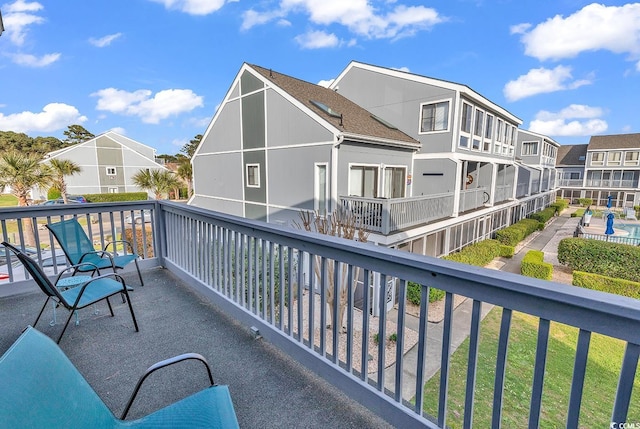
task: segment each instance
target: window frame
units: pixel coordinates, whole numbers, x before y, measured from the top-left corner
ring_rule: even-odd
[[[521,151],[521,156],[535,156],[539,155],[539,141],[524,141],[522,142]],[[535,150],[531,152],[529,151],[525,151],[525,147],[529,147],[532,144],[535,149]]]
[[[386,176],[387,170],[403,170],[403,177],[401,189],[402,189],[402,195],[399,197],[394,197],[397,198],[405,198],[407,190],[407,181],[408,167],[405,165],[384,165],[382,169],[382,194],[383,194],[382,198],[395,198],[391,196],[386,195],[387,187],[387,183]]]
[[[630,165],[635,166],[633,165],[638,165],[640,156],[638,151],[627,151],[629,152],[625,152],[625,156],[624,163],[625,166]],[[630,160],[628,156],[628,155],[632,155]]]
[[[452,111],[451,107],[452,101],[451,99],[444,99],[440,100],[435,100],[430,102],[420,103],[420,121],[418,133],[421,134],[428,134],[449,132],[451,128],[451,115]],[[425,130],[423,127],[424,121],[424,108],[428,106],[432,106],[436,107],[440,104],[446,104],[446,116],[445,118],[446,128],[442,129]],[[434,125],[435,127],[435,120]]]
[[[605,156],[605,152],[600,151],[598,152],[593,152],[592,151],[590,160],[592,166],[603,166],[604,164]],[[601,159],[596,160],[595,158],[597,154],[598,155],[599,159],[601,155]]]
[[[458,147],[470,150],[472,145],[473,118],[474,118],[474,106],[470,103],[463,100],[461,102],[460,116],[459,137]],[[468,130],[463,128],[466,124]],[[466,144],[462,144],[463,138]]]
[[[247,163],[245,166],[245,181],[246,187],[253,188],[261,188],[260,177],[260,163]],[[255,173],[253,176],[255,180],[254,183],[251,183],[250,178],[250,170],[255,169]]]
[[[314,210],[321,216],[326,216],[329,212],[329,203],[330,199],[329,190],[329,167],[327,162],[320,162],[314,164]],[[322,166],[324,169],[325,180],[324,189],[324,211],[321,211],[320,204],[320,193],[321,189],[319,179],[319,173]]]
[[[617,166],[621,165],[622,161],[622,152],[620,151],[612,151],[614,152],[609,152],[607,155],[607,165]],[[616,154],[618,157],[618,159],[613,159]]]
[[[348,169],[349,173],[348,180],[348,195],[363,198],[377,198],[380,193],[380,171],[381,169],[379,164],[353,163],[349,163]],[[351,192],[352,188],[352,169],[362,169],[363,174],[362,178],[361,189],[361,194],[365,194],[364,189],[365,182],[364,179],[364,174],[365,170],[373,170],[375,174],[374,181],[375,187],[373,191],[373,195],[369,197],[362,195],[356,195]]]
[[[106,166],[105,169],[106,175],[109,176],[117,176],[117,168],[114,166]],[[112,173],[109,171],[113,171]]]

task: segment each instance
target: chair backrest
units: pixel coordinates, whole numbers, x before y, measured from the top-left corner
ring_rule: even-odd
[[[93,244],[78,221],[74,218],[65,220],[59,222],[47,224],[47,228],[52,232],[69,261],[71,265],[77,265],[80,261],[81,257],[86,253],[95,251]]]
[[[102,428],[113,427],[117,420],[113,414],[63,352],[50,338],[30,326],[25,331],[5,353],[0,359],[0,379],[2,383],[0,390],[0,427],[15,428],[37,427],[46,428]]]
[[[38,285],[43,292],[47,295],[56,298],[64,303],[66,302],[60,294],[57,288],[52,283],[37,262],[14,246],[4,241],[2,245],[16,255],[16,256]]]

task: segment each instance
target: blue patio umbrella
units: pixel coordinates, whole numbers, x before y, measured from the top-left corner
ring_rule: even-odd
[[[613,224],[614,222],[614,215],[613,213],[609,213],[607,216],[606,229],[604,233],[604,234],[609,235],[614,234]]]
[[[612,204],[612,200],[613,196],[611,195],[610,195],[606,198],[608,198],[608,201],[606,206],[607,208],[611,208]]]

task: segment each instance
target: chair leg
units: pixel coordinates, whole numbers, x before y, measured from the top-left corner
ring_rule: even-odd
[[[59,344],[63,335],[65,332],[67,328],[69,323],[73,316],[75,312],[75,307],[74,309],[70,309],[69,317],[68,317],[63,329],[57,340],[57,344]]]
[[[130,311],[132,317],[136,332],[139,332],[139,328],[137,322],[132,305],[130,297],[129,298],[128,293],[126,290],[126,286],[125,288],[125,292],[124,292],[127,296],[127,301]]]
[[[50,299],[50,297],[47,297],[47,299],[44,304],[37,317],[33,325],[34,329],[36,325],[44,311]]]
[[[138,259],[134,259],[134,260],[138,274],[141,286],[144,286],[144,284],[141,273],[138,262]]]
[[[114,317],[114,313],[112,309],[112,307],[110,303],[109,297],[106,298],[106,299],[111,316]]]

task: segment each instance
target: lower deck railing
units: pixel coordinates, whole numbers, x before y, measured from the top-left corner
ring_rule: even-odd
[[[600,427],[615,423],[640,420],[637,397],[632,395],[640,350],[640,301],[633,299],[422,256],[258,222],[170,202],[147,202],[138,204],[90,205],[44,212],[38,208],[0,212],[3,237],[7,237],[9,227],[15,222],[17,230],[16,241],[26,239],[24,219],[51,222],[61,217],[73,216],[90,220],[92,214],[102,214],[102,220],[92,226],[103,228],[128,225],[124,219],[138,210],[152,211],[153,258],[191,286],[215,302],[222,310],[288,354],[397,427],[497,427],[514,419],[529,427],[538,427],[552,408],[563,407],[558,425],[569,427]],[[622,348],[616,386],[606,386],[613,392],[605,421],[593,421],[590,399],[605,400],[585,386],[591,354],[590,345],[596,333],[619,340]],[[410,315],[409,294],[427,304],[431,289],[444,291],[442,322],[429,323],[435,309],[421,304],[415,317]],[[576,345],[549,354],[553,327],[558,323],[575,327]],[[572,380],[559,382],[547,369],[550,359],[572,362]],[[535,345],[523,350],[520,339],[521,314],[534,321]],[[512,359],[530,361],[531,375],[526,377],[511,365]],[[482,316],[490,307],[499,312],[495,326],[482,324]],[[456,310],[457,297],[466,298],[470,308],[469,316]],[[546,391],[562,382],[560,393],[547,398]],[[465,348],[453,354],[461,336],[467,339]],[[488,358],[480,348],[489,340],[491,352]],[[458,356],[464,362],[462,375],[455,369]],[[480,374],[490,373],[489,387]],[[371,316],[373,305],[377,306],[379,317]],[[478,416],[489,413],[486,422]],[[518,388],[508,382],[516,378]],[[108,240],[99,233],[96,240]],[[490,330],[496,335],[484,338]]]

